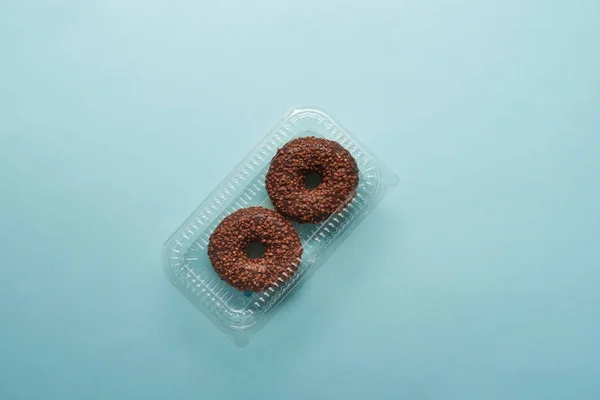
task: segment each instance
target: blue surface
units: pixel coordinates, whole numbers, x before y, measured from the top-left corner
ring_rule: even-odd
[[[371,1],[360,4],[337,1],[146,2],[126,0],[97,1],[2,1],[0,9],[0,399],[502,399],[600,399],[600,245],[600,50],[600,5],[599,1]],[[160,245],[251,147],[275,124],[290,105],[318,105],[332,114],[396,172],[402,181],[318,273],[244,349],[236,348],[169,284],[160,269]]]

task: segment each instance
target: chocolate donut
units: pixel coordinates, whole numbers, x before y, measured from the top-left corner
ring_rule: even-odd
[[[287,218],[297,222],[305,223],[310,222],[315,223],[325,220],[351,199],[358,184],[358,169],[356,161],[348,151],[335,141],[313,137],[303,137],[292,140],[279,149],[273,159],[266,177],[266,189],[276,210]],[[307,176],[317,173],[322,181],[311,190],[305,182]]]
[[[259,292],[277,282],[279,278],[286,281],[294,274],[298,267],[303,250],[299,236],[289,221],[276,212],[262,207],[250,207],[236,211],[228,216],[219,224],[210,237],[208,247],[208,256],[214,269],[220,277],[232,286],[241,291]],[[264,247],[264,255],[252,259],[247,253],[247,246],[258,243]]]

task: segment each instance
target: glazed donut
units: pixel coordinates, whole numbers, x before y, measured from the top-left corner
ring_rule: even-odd
[[[348,151],[335,141],[310,136],[298,138],[287,143],[278,150],[272,161],[266,177],[266,189],[276,210],[285,217],[294,221],[304,223],[310,222],[315,223],[325,220],[349,201],[354,194],[359,180],[359,172],[356,161]],[[317,173],[320,177],[320,183],[312,189],[307,186],[306,181],[307,176]]]
[[[284,281],[290,279],[297,269],[300,261],[303,250],[298,233],[290,223],[275,211],[260,207],[250,207],[238,210],[224,218],[211,235],[208,246],[208,257],[214,269],[221,278],[232,286],[241,291],[261,292],[280,279]],[[246,253],[249,245],[259,243],[264,249],[264,254],[258,257],[252,257]]]

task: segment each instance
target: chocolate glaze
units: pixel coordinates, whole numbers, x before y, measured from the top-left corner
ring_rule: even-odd
[[[294,139],[278,150],[272,161],[266,177],[266,189],[276,210],[287,218],[297,222],[305,223],[309,222],[316,223],[324,220],[337,211],[353,197],[359,180],[358,175],[359,171],[355,160],[349,152],[338,143],[334,141],[310,136]],[[305,176],[310,173],[318,173],[321,177],[321,182],[315,189],[306,189],[304,182]]]
[[[211,263],[218,275],[232,286],[241,291],[261,292],[274,283],[288,280],[296,272],[303,251],[299,236],[291,224],[276,212],[262,207],[250,207],[245,209],[241,209],[227,216],[217,227],[210,237],[208,248],[208,255]],[[249,258],[245,251],[251,241],[258,241],[265,247],[264,255],[259,258]]]

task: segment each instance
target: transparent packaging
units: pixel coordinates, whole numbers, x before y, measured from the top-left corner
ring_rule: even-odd
[[[312,276],[339,245],[384,196],[388,187],[398,184],[398,178],[392,173],[364,146],[358,142],[343,128],[324,112],[313,108],[292,108],[277,125],[220,184],[164,244],[164,265],[171,282],[201,311],[214,322],[239,345],[244,345],[272,316],[278,304],[296,288],[299,283]],[[349,202],[326,220],[316,224],[293,224],[300,236],[304,251],[297,271],[290,279],[273,285],[260,293],[240,292],[222,280],[213,269],[206,252],[210,236],[219,223],[228,215],[239,209],[254,206],[260,206],[273,209],[265,187],[265,178],[271,161],[277,150],[292,139],[305,136],[320,137],[336,141],[349,151],[356,160],[359,170],[359,182],[354,195]]]

